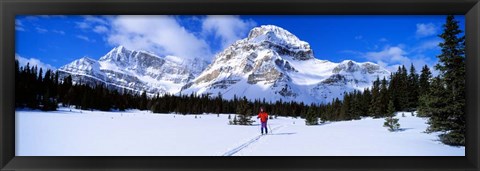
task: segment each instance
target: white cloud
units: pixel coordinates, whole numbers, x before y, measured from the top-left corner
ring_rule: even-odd
[[[114,46],[122,45],[130,49],[150,51],[162,56],[172,55],[181,57],[190,58],[199,57],[208,60],[212,57],[212,54],[209,46],[206,41],[196,36],[178,23],[174,17],[170,16],[119,16],[111,19],[111,30],[107,36],[108,43]]]
[[[388,47],[388,46],[382,50],[377,52],[368,52],[364,54],[367,59],[374,61],[387,63],[390,64],[407,63],[411,60],[406,56],[406,51],[401,48],[403,47],[399,46]]]
[[[84,22],[94,24],[99,24],[104,25],[108,24],[108,21],[103,18],[95,16],[87,15],[82,17],[84,18]]]
[[[363,53],[354,51],[349,53],[353,54],[353,52],[362,56],[368,60],[376,63],[383,67],[392,72],[396,72],[399,66],[404,65],[409,72],[411,64],[413,64],[415,68],[417,73],[419,73],[422,67],[425,65],[427,65],[435,76],[438,72],[434,71],[434,65],[437,63],[436,58],[428,57],[417,51],[411,50],[406,50],[406,47],[402,45],[398,45],[396,46],[386,46],[383,50],[379,51],[374,51]]]
[[[93,30],[95,32],[101,34],[99,33],[103,33],[108,32],[108,28],[106,26],[98,25],[100,26],[95,26]]]
[[[417,73],[420,73],[423,66],[426,65],[429,67],[431,72],[433,76],[437,76],[439,72],[434,68],[435,64],[438,63],[438,59],[436,58],[430,59],[432,58],[427,58],[423,56],[417,56],[416,58],[412,59],[412,62],[415,67]],[[410,66],[409,64],[408,66]]]
[[[40,68],[43,68],[44,71],[48,69],[55,70],[56,70],[55,67],[52,66],[48,64],[46,64],[42,62],[38,59],[34,58],[26,58],[21,56],[17,54],[15,54],[15,60],[16,58],[19,62],[20,67],[21,66],[26,66],[28,62],[29,64],[29,66],[36,66]]]
[[[108,16],[102,17],[87,15],[85,16],[83,16],[83,20],[75,23],[77,28],[84,29],[89,29],[94,28],[94,32],[95,30],[95,28],[99,26],[103,26],[104,27],[109,24],[108,19],[107,21]]]
[[[422,42],[416,47],[412,49],[412,52],[416,52],[419,53],[424,52],[428,50],[436,49],[440,49],[439,44],[443,41],[440,39],[433,39],[431,40],[430,40]]]
[[[385,38],[380,38],[379,41],[382,42],[387,42],[389,40]]]
[[[52,30],[53,33],[62,34],[60,35],[65,35],[65,32],[61,30]]]
[[[25,31],[24,26],[22,21],[18,19],[16,19],[15,22],[15,30],[18,31]]]
[[[38,33],[44,33],[48,32],[48,30],[43,28],[37,27],[35,28]]]
[[[215,37],[220,39],[223,48],[230,45],[236,41],[244,37],[252,27],[256,25],[255,21],[249,20],[242,20],[239,16],[227,15],[229,16],[223,15],[211,15],[206,17],[203,21],[202,25],[202,29],[205,34],[213,34]]]
[[[82,40],[89,42],[95,42],[95,40],[91,39],[86,36],[82,35],[76,35],[76,37]]]
[[[89,23],[85,22],[76,22],[76,26],[79,28],[83,29],[87,29],[91,27]]]
[[[416,24],[416,34],[417,38],[431,36],[436,34],[438,29],[433,23],[418,23],[420,24]]]
[[[355,40],[359,40],[363,39],[363,36],[361,35],[356,36],[354,38]]]
[[[25,31],[25,29],[23,27],[17,26],[15,28],[16,31]]]

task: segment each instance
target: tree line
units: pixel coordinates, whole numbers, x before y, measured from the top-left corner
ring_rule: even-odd
[[[313,105],[315,111],[310,113],[315,113],[318,115],[308,115],[306,119],[319,118],[324,121],[336,121],[358,119],[369,116],[377,118],[390,116],[393,113],[389,109],[389,104],[394,111],[415,111],[419,104],[418,98],[427,93],[424,89],[428,89],[432,75],[428,66],[426,65],[423,67],[420,75],[417,74],[413,63],[410,68],[410,74],[403,65],[398,68],[397,72],[391,74],[389,79],[385,78],[380,79],[379,77],[373,82],[373,86],[370,88],[365,88],[363,91],[355,90],[351,92],[345,92],[342,100],[336,98],[327,104]]]
[[[15,61],[15,104],[16,108],[22,108],[39,109],[45,111],[52,111],[57,110],[59,103],[66,107],[69,106],[74,106],[79,109],[88,110],[101,110],[103,111],[118,110],[122,111],[126,109],[144,109],[144,106],[148,100],[145,94],[138,94],[125,90],[121,93],[115,90],[110,90],[102,85],[90,86],[80,83],[73,83],[71,75],[67,76],[63,78],[59,78],[58,71],[54,72],[48,68],[44,74],[43,69],[36,66],[31,66],[28,64],[25,66],[19,66],[18,61]]]

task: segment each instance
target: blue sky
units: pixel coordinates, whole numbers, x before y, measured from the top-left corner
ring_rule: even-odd
[[[190,58],[197,57],[211,60],[214,55],[233,42],[246,37],[251,29],[256,26],[270,24],[279,26],[289,31],[302,40],[310,43],[316,57],[323,60],[338,62],[349,59],[361,62],[369,61],[374,62],[393,70],[397,65],[414,63],[418,71],[420,66],[425,65],[433,66],[437,62],[436,55],[441,52],[437,45],[441,40],[437,35],[441,33],[446,16],[442,15],[416,16],[397,16],[393,15],[377,16],[369,15],[355,16],[351,15],[337,16],[322,15],[314,16],[254,16],[250,15],[238,16],[67,16],[61,15],[40,16],[16,16],[16,53],[22,64],[28,62],[55,69],[84,56],[98,59],[116,46],[123,45],[130,49],[151,51],[161,56],[172,55]],[[462,30],[464,30],[464,16],[456,16]]]

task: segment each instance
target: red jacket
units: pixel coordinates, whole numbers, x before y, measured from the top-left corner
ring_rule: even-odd
[[[262,123],[267,122],[268,118],[268,114],[265,112],[261,112],[259,113],[257,118],[260,118],[260,120]]]

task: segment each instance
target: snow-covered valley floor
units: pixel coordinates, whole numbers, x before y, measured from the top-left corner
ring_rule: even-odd
[[[82,111],[74,109],[61,108],[57,112],[47,112],[22,110],[16,111],[16,156],[219,156],[223,155],[242,156],[465,156],[465,148],[445,145],[438,141],[437,133],[428,134],[424,132],[427,126],[426,119],[413,116],[409,113],[405,113],[405,118],[397,114],[402,130],[397,132],[389,132],[383,125],[384,119],[364,118],[360,120],[333,122],[329,122],[316,126],[306,126],[303,119],[282,117],[275,119],[269,120],[270,135],[260,136],[260,127],[257,120],[252,126],[240,126],[228,125],[228,114],[214,114],[196,115],[153,114],[147,111],[132,110],[125,112],[118,112]]]

